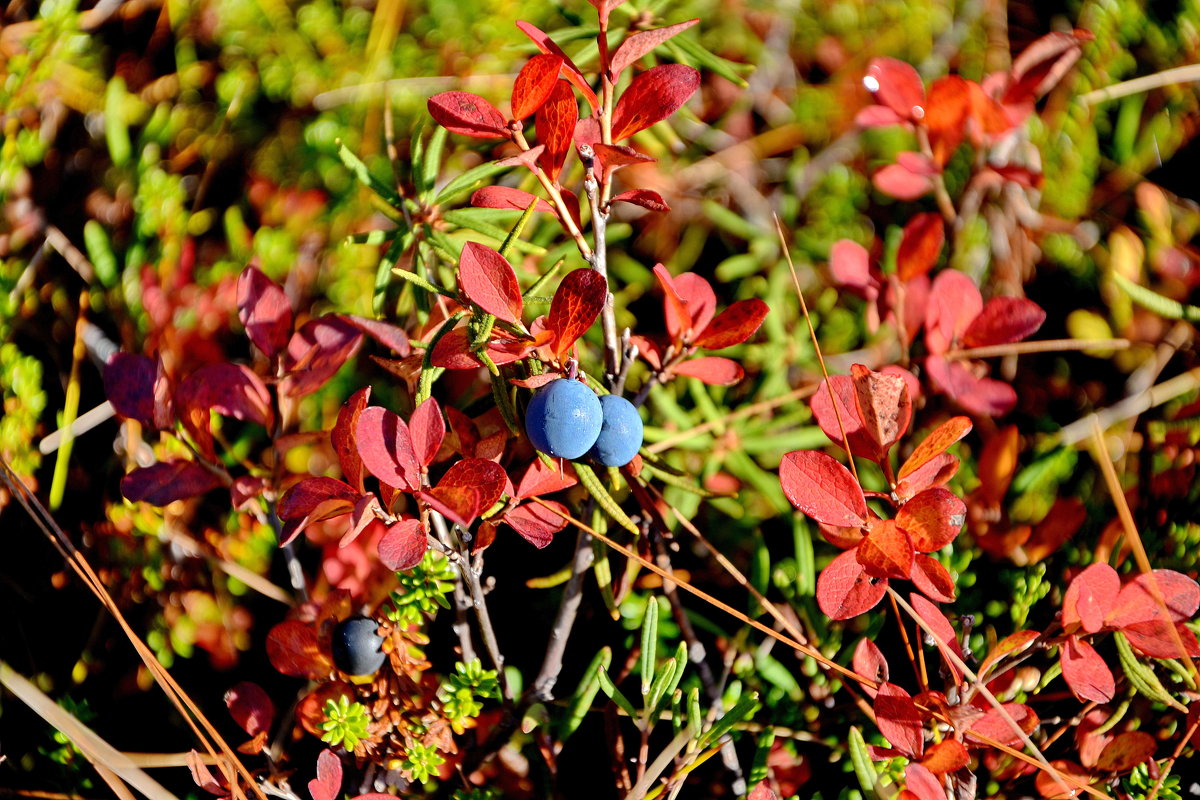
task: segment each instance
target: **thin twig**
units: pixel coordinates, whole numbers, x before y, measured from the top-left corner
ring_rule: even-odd
[[[550,634],[540,670],[531,687],[530,694],[533,702],[546,702],[552,699],[552,693],[562,669],[566,646],[582,600],[584,577],[594,558],[591,540],[587,533],[581,530],[578,535],[569,578]]]
[[[1089,437],[1093,418],[1101,429],[1106,429],[1119,422],[1130,419],[1144,412],[1200,387],[1200,367],[1196,367],[1137,394],[1128,397],[1109,407],[1086,416],[1069,424],[1056,433],[1049,436],[1047,443],[1052,446],[1075,446]]]
[[[1107,339],[1086,340],[1078,339],[1065,339],[1045,340],[985,346],[948,351],[944,357],[948,361],[985,358],[1037,353],[1100,350],[1123,350],[1132,346],[1128,339]]]

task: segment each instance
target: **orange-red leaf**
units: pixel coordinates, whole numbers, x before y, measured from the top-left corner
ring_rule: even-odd
[[[670,207],[658,192],[647,189],[636,189],[620,193],[612,198],[612,202],[624,202],[644,208],[648,210],[663,213],[670,211]]]
[[[1003,744],[1012,746],[1020,743],[1021,738],[997,708],[991,708],[972,722],[966,732],[967,738],[982,744],[981,736]],[[1019,703],[1005,703],[1001,706],[1022,732],[1028,734],[1037,728],[1039,721],[1037,714],[1029,706]]]
[[[1103,704],[1111,700],[1115,692],[1115,680],[1113,674],[1104,661],[1090,644],[1073,636],[1068,636],[1066,641],[1060,648],[1060,660],[1063,677],[1071,690],[1080,701],[1092,701]]]
[[[918,759],[924,751],[924,730],[920,713],[908,692],[897,685],[885,682],[879,687],[873,706],[880,732],[894,748],[910,758]]]
[[[694,341],[696,345],[705,349],[718,350],[744,342],[754,334],[761,325],[769,310],[765,302],[756,298],[735,302],[711,320]]]
[[[316,768],[316,778],[308,782],[308,789],[312,800],[335,800],[340,794],[343,773],[341,761],[331,749],[326,749],[318,756]]]
[[[381,562],[389,569],[396,571],[411,569],[420,562],[428,548],[427,533],[418,519],[407,519],[391,525],[378,543],[378,552]]]
[[[543,501],[557,509],[553,510],[538,503],[523,503],[507,511],[504,516],[504,521],[529,543],[540,549],[550,544],[554,535],[566,525],[565,515],[570,513],[565,506],[554,501]]]
[[[616,142],[628,137],[668,117],[684,104],[700,86],[700,75],[698,71],[685,65],[669,64],[655,67],[636,76],[622,95],[614,108],[612,124],[612,140]]]
[[[968,765],[969,761],[969,755],[961,742],[955,739],[946,739],[931,746],[926,752],[920,763],[930,772],[939,775],[956,771]]]
[[[863,83],[874,95],[877,102],[888,107],[905,120],[919,120],[924,117],[925,94],[920,76],[914,67],[907,63],[890,57],[882,57],[871,60]]]
[[[889,666],[880,648],[868,637],[863,637],[857,645],[853,656],[852,665],[855,672],[864,677],[879,683],[887,682],[889,675]],[[875,689],[864,686],[863,689],[869,696],[874,697],[876,693]]]
[[[556,83],[559,72],[563,64],[563,59],[559,56],[551,53],[535,55],[523,66],[514,83],[511,103],[514,120],[523,120],[538,110],[548,98]]]
[[[1118,773],[1130,771],[1136,766],[1152,758],[1156,750],[1156,741],[1152,735],[1144,731],[1127,731],[1116,736],[1102,751],[1096,766],[1096,770]]]
[[[454,522],[467,528],[482,513],[491,507],[500,497],[504,490],[507,477],[503,469],[493,461],[477,458],[468,458],[455,463],[440,480],[437,486],[421,495],[432,507]]]
[[[858,562],[854,550],[847,550],[835,558],[819,575],[816,590],[818,605],[825,615],[834,620],[845,620],[866,612],[875,606],[883,596],[888,584],[887,579],[879,579],[870,577]]]
[[[904,228],[896,256],[897,274],[900,280],[907,282],[920,275],[926,274],[936,265],[944,245],[945,237],[944,225],[940,215],[932,211],[915,215]]]
[[[876,452],[883,456],[907,429],[911,418],[912,408],[906,383],[902,377],[872,371],[860,364],[854,364],[851,369],[855,404],[866,435],[870,437]]]
[[[409,430],[415,454],[422,465],[427,466],[431,464],[437,455],[445,436],[446,430],[445,421],[442,415],[440,406],[435,398],[429,397],[414,410],[409,421]]]
[[[945,603],[953,602],[956,598],[956,592],[952,576],[946,568],[936,559],[922,553],[916,553],[914,560],[910,578],[918,590],[935,601]]]
[[[972,428],[971,420],[964,416],[956,416],[943,423],[921,442],[902,466],[898,473],[898,478],[903,479],[942,453],[949,447],[963,438]]]
[[[724,386],[736,384],[742,379],[744,372],[741,366],[736,362],[730,359],[722,357],[700,357],[681,362],[673,367],[671,371],[676,375],[695,378],[707,384]]]
[[[946,796],[945,790],[931,771],[921,763],[909,763],[905,769],[906,789],[913,794],[920,800],[945,800]]]
[[[546,147],[538,161],[551,181],[555,183],[572,148],[576,123],[579,119],[578,106],[570,83],[565,80],[558,80],[546,100],[538,111],[536,117],[538,139]]]
[[[559,46],[551,40],[547,34],[532,24],[524,21],[517,21],[516,25],[535,45],[543,53],[557,55],[562,61],[562,70],[567,78],[585,97],[594,110],[599,107],[599,100],[580,70]]]
[[[460,288],[469,300],[483,310],[499,319],[515,324],[520,324],[523,311],[523,300],[516,274],[508,261],[496,251],[476,242],[467,242],[464,246],[460,257],[458,279]]]
[[[471,93],[459,91],[451,91],[441,93],[430,98],[427,105],[430,113],[438,123],[451,132],[477,138],[504,138],[507,134],[507,122],[501,113],[485,99]]]
[[[636,32],[626,38],[618,48],[612,57],[610,68],[611,79],[615,82],[623,69],[632,64],[645,55],[651,52],[654,48],[678,34],[698,23],[700,19],[693,19],[688,21],[665,27]]]
[[[546,201],[528,192],[510,187],[498,186],[488,186],[481,188],[472,194],[469,202],[473,207],[518,210],[525,211],[536,199],[537,203],[536,211],[555,213],[555,209]]]
[[[1085,787],[1090,785],[1092,777],[1090,772],[1075,762],[1066,760],[1056,760],[1049,762],[1062,777],[1062,781],[1055,778],[1049,771],[1039,769],[1035,781],[1035,786],[1041,797],[1050,800],[1072,800],[1081,796],[1083,792],[1080,786]]]
[[[1005,344],[1023,340],[1037,331],[1046,319],[1046,312],[1035,303],[1025,298],[1007,297],[993,297],[982,309],[966,329],[962,336],[964,346],[971,347]]]
[[[921,492],[903,505],[896,517],[896,522],[911,538],[916,549],[924,553],[933,552],[942,548],[956,538],[966,520],[966,507],[964,501],[945,488],[933,488]]]
[[[964,676],[950,656],[951,653],[961,661],[962,653],[957,636],[951,624],[937,605],[919,594],[910,594],[909,600],[913,608],[922,621],[932,630],[935,642],[948,668],[953,674],[956,681],[961,681]]]
[[[546,329],[556,333],[553,347],[556,356],[561,360],[578,339],[591,328],[604,305],[608,292],[607,280],[599,273],[589,269],[578,269],[566,275],[554,295],[546,321]]]
[[[288,620],[274,626],[268,634],[266,642],[266,652],[273,667],[281,673],[294,677],[316,679],[326,677],[332,668],[332,663],[320,646],[314,626],[295,620]]]
[[[857,560],[864,568],[868,575],[879,578],[907,579],[912,569],[914,550],[912,542],[904,531],[897,527],[893,520],[877,521],[872,525],[857,549]]]
[[[784,455],[779,472],[783,491],[794,506],[818,522],[841,527],[861,527],[867,523],[868,511],[863,491],[851,474],[841,463],[824,453],[816,451],[794,451]]]
[[[925,126],[928,132],[934,158],[938,164],[945,165],[964,138],[971,110],[971,95],[970,82],[957,75],[948,75],[935,80],[930,86],[926,102]]]
[[[1076,576],[1069,584],[1063,599],[1062,625],[1068,633],[1080,627],[1088,633],[1096,633],[1104,627],[1106,617],[1114,607],[1120,590],[1120,579],[1114,569],[1106,563],[1097,563],[1089,566]]]

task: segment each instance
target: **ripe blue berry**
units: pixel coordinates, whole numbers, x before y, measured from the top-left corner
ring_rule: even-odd
[[[604,466],[617,467],[623,466],[631,461],[637,453],[643,441],[643,424],[636,407],[623,397],[611,394],[600,397],[603,419],[600,433],[591,451],[591,456]]]
[[[343,672],[353,676],[364,676],[373,674],[381,667],[386,659],[386,655],[381,649],[384,639],[378,635],[376,620],[366,617],[354,617],[341,622],[334,630],[332,640],[332,653],[335,666]]]
[[[525,419],[526,431],[535,448],[551,457],[569,459],[577,459],[589,451],[600,433],[602,422],[602,412],[600,402],[595,393],[583,383],[570,379],[558,379],[546,385],[535,394],[529,405]]]

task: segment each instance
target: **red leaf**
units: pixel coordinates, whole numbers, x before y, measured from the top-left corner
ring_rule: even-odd
[[[451,369],[476,369],[484,366],[483,362],[477,358],[471,349],[468,330],[464,327],[453,330],[441,338],[435,346],[431,355],[431,362],[435,366]],[[486,351],[494,364],[501,365],[517,361],[526,356],[531,348],[530,343],[509,339],[496,339],[488,342]]]
[[[695,340],[696,345],[705,349],[718,350],[744,342],[758,330],[770,309],[764,301],[755,298],[735,302],[710,321],[699,334]]]
[[[924,117],[925,94],[920,75],[911,65],[893,58],[883,57],[873,59],[870,63],[863,83],[874,95],[877,102],[889,108],[902,118],[908,120],[919,120]]]
[[[366,468],[379,480],[394,488],[415,491],[421,487],[421,465],[416,454],[408,427],[398,415],[381,407],[372,406],[364,409],[359,418],[356,433],[358,452]]]
[[[320,646],[314,626],[295,620],[289,620],[274,626],[268,634],[266,642],[266,652],[273,667],[280,672],[291,677],[318,679],[326,677],[332,668],[332,663]]]
[[[1088,633],[1096,633],[1102,629],[1116,602],[1120,591],[1120,579],[1114,569],[1106,563],[1094,563],[1081,572],[1069,583],[1063,599],[1062,626],[1069,633],[1080,627]]]
[[[963,438],[972,428],[971,420],[964,416],[958,416],[950,419],[940,425],[917,446],[898,472],[898,478],[903,479],[941,454],[949,447]]]
[[[1071,800],[1084,794],[1082,788],[1090,785],[1092,777],[1090,772],[1074,762],[1066,760],[1055,760],[1050,763],[1062,777],[1062,781],[1058,780],[1049,772],[1045,770],[1039,770],[1035,780],[1035,786],[1041,797],[1051,800]]]
[[[1156,741],[1152,735],[1144,731],[1127,731],[1116,736],[1102,751],[1095,770],[1118,773],[1132,770],[1137,765],[1153,758],[1156,748]]]
[[[858,407],[854,382],[850,376],[834,375],[821,383],[810,401],[812,412],[822,430],[833,443],[854,454],[878,461],[884,456],[864,427]],[[845,440],[841,437],[844,429]]]
[[[939,775],[952,773],[969,765],[969,755],[961,742],[955,739],[946,739],[929,747],[920,763],[930,772]]]
[[[355,392],[340,409],[336,423],[331,432],[331,444],[338,457],[344,479],[350,486],[361,492],[363,489],[364,467],[358,452],[356,441],[357,426],[361,413],[368,406],[371,390],[369,385]]]
[[[1046,318],[1046,312],[1035,303],[1025,298],[1005,297],[995,297],[988,302],[963,333],[963,346],[968,347],[1005,344],[1023,340],[1038,330]]]
[[[966,520],[966,506],[960,498],[944,488],[933,488],[922,492],[904,504],[896,516],[896,522],[911,538],[917,550],[927,553],[939,550],[956,538]]]
[[[759,782],[747,796],[747,800],[777,800],[777,796],[765,780]]]
[[[460,257],[458,277],[459,287],[470,301],[498,319],[520,325],[523,311],[523,301],[517,277],[510,263],[496,251],[476,242],[467,242],[464,246]]]
[[[780,466],[780,481],[785,494],[794,506],[818,522],[841,527],[861,527],[867,524],[868,512],[863,491],[846,467],[825,453],[814,451],[794,451],[785,455]]]
[[[989,668],[1008,655],[1023,652],[1041,635],[1036,631],[1024,630],[1011,634],[996,644],[984,659],[979,668],[978,673],[981,678],[985,676]]]
[[[523,21],[517,21],[516,25],[522,32],[526,34],[542,53],[557,55],[563,60],[562,68],[566,77],[585,97],[594,110],[599,106],[599,101],[595,93],[591,88],[580,70],[561,48],[550,39],[548,35],[530,23]]]
[[[610,67],[611,80],[615,83],[624,68],[632,64],[661,44],[698,23],[700,19],[693,19],[688,21],[665,27],[637,32],[625,38],[612,57]]]
[[[912,409],[906,381],[898,376],[874,372],[859,363],[851,366],[856,407],[863,424],[863,430],[871,439],[877,453],[884,455],[907,430],[911,417]]]
[[[946,792],[944,788],[931,771],[921,763],[909,763],[905,769],[906,789],[919,800],[946,800]]]
[[[829,264],[834,280],[839,284],[859,291],[870,301],[876,300],[879,293],[879,280],[871,273],[868,252],[861,244],[847,239],[836,241],[831,250]]]
[[[540,549],[550,544],[555,534],[567,525],[564,515],[569,513],[567,508],[561,504],[553,501],[544,501],[563,513],[558,513],[537,503],[524,503],[509,510],[504,514],[504,521],[528,542]]]
[[[924,751],[924,731],[920,713],[908,692],[897,685],[885,682],[879,686],[873,705],[879,730],[893,747],[910,758],[918,759]]]
[[[1010,74],[1010,81],[1001,100],[1007,104],[1017,104],[1034,100],[1050,91],[1062,78],[1081,56],[1083,43],[1095,38],[1090,32],[1077,29],[1069,33],[1055,32],[1044,35],[1031,44],[1014,59]]]
[[[681,362],[673,367],[671,371],[676,375],[695,378],[705,383],[712,385],[726,386],[736,384],[742,379],[744,372],[741,366],[732,360],[721,357],[700,357]]]
[[[253,682],[240,682],[225,693],[224,701],[235,722],[252,737],[269,730],[275,715],[275,706],[264,690]]]
[[[861,109],[856,113],[854,121],[857,126],[864,128],[882,127],[906,123],[906,120],[894,111],[886,106],[872,104]]]
[[[982,737],[1010,746],[1021,743],[1021,738],[997,709],[991,708],[972,722],[966,732],[967,738],[977,743],[983,744]],[[1002,707],[1024,733],[1028,734],[1037,728],[1039,721],[1037,714],[1028,706],[1018,703],[1003,703]]]
[[[700,73],[691,67],[677,64],[669,64],[655,67],[636,76],[621,96],[613,112],[612,129],[612,141],[617,142],[667,118],[682,106],[700,86]]]
[[[541,496],[564,490],[576,485],[578,481],[569,462],[563,462],[561,470],[553,469],[541,460],[535,458],[527,469],[520,481],[516,490],[515,498],[519,500],[537,496]]]
[[[896,495],[902,502],[906,502],[927,489],[945,485],[958,471],[960,464],[959,460],[956,456],[946,453],[940,453],[904,478],[898,481],[895,491]]]
[[[620,193],[612,198],[612,202],[624,202],[644,208],[648,210],[663,213],[670,211],[670,207],[658,192],[647,189],[638,189]]]
[[[272,358],[286,346],[292,331],[293,317],[291,308],[286,295],[281,287],[270,279],[254,265],[249,265],[240,275],[237,286],[237,301],[239,316],[249,338],[268,358]]]
[[[360,496],[360,491],[339,480],[322,476],[303,479],[288,489],[280,499],[277,510],[279,516],[285,523],[280,544],[289,544],[310,523],[350,513]]]
[[[1103,704],[1111,700],[1115,693],[1115,678],[1105,662],[1090,644],[1073,636],[1068,636],[1066,642],[1060,646],[1060,660],[1063,677],[1071,690],[1081,702],[1092,701]]]
[[[280,389],[284,395],[294,397],[309,394],[324,385],[355,353],[361,345],[362,335],[356,328],[337,315],[329,314],[307,321],[290,339],[284,361],[284,366],[288,374],[280,384]]]
[[[132,502],[144,501],[156,506],[165,506],[175,501],[200,495],[220,486],[221,482],[213,473],[193,461],[179,459],[158,462],[148,467],[136,468],[122,478],[120,487],[122,495]]]
[[[693,329],[692,318],[687,302],[683,297],[675,283],[675,279],[665,267],[660,263],[655,266],[653,271],[664,293],[664,315],[668,333],[673,341],[681,341],[684,335]],[[715,307],[715,293],[712,300]]]
[[[341,761],[329,748],[319,754],[316,767],[316,778],[308,783],[308,790],[313,800],[335,800],[340,794],[343,773]]]
[[[503,469],[493,461],[477,458],[466,458],[452,465],[435,488],[421,495],[435,509],[454,522],[467,528],[483,512],[489,509],[500,497],[504,490],[507,477]]]
[[[908,536],[891,520],[877,522],[869,527],[867,534],[857,548],[857,560],[864,568],[868,575],[878,578],[887,578],[908,579],[912,568],[914,553],[914,548]]]
[[[914,201],[924,196],[933,190],[933,182],[928,175],[915,172],[900,163],[887,165],[876,171],[872,179],[874,185],[882,193],[902,201]]]
[[[928,597],[938,602],[945,603],[952,602],[957,598],[953,579],[948,570],[936,559],[922,553],[916,553],[914,560],[910,578],[916,588]]]
[[[219,770],[215,777],[203,761],[199,752],[193,749],[188,753],[186,760],[189,770],[196,785],[213,795],[219,797],[228,797],[230,793],[228,787],[228,783],[223,772]]]
[[[962,681],[963,674],[950,657],[950,653],[956,656],[961,660],[962,653],[957,636],[951,624],[937,605],[920,595],[910,594],[909,600],[920,619],[933,631],[935,643],[941,653],[946,664],[954,676],[956,681]]]
[[[610,176],[614,172],[623,167],[635,164],[653,162],[654,158],[639,152],[630,147],[621,145],[607,145],[600,142],[596,142],[591,145],[601,164],[605,174]]]
[[[927,97],[924,124],[928,133],[935,163],[945,165],[965,137],[967,125],[972,106],[971,82],[956,75],[948,75],[935,80],[931,85]]]
[[[383,509],[379,499],[375,494],[368,493],[362,495],[355,503],[350,516],[350,525],[339,541],[337,546],[341,549],[350,545],[367,530],[377,524],[382,524],[381,519]]]
[[[1170,624],[1159,620],[1131,624],[1121,629],[1131,645],[1147,656],[1158,658],[1181,658],[1184,653],[1193,657],[1200,656],[1200,645],[1195,634],[1183,622]],[[1180,643],[1183,649],[1181,653]]]
[[[587,268],[574,270],[565,276],[553,297],[545,327],[555,333],[554,350],[556,357],[561,360],[578,339],[591,328],[603,307],[608,295],[608,285],[604,277],[597,272]]]
[[[507,122],[501,113],[485,99],[471,93],[459,91],[450,91],[438,94],[430,98],[427,104],[429,112],[437,122],[451,132],[471,137],[489,139],[504,138],[508,135]]]
[[[1015,407],[1017,400],[1016,391],[1007,383],[987,378],[976,377],[961,361],[949,361],[937,356],[931,356],[926,359],[926,370],[933,385],[939,390],[954,400],[965,410],[986,417],[999,417],[1005,415]]]
[[[1180,573],[1169,570],[1154,570],[1153,580],[1165,605],[1166,616],[1158,601],[1150,574],[1140,574],[1122,587],[1111,610],[1105,620],[1107,626],[1120,628],[1132,644],[1144,653],[1156,658],[1177,658],[1182,657],[1174,632],[1178,632],[1185,650],[1190,656],[1199,654],[1195,635],[1184,626],[1173,624],[1192,620],[1200,603],[1200,590],[1195,581]]]
[[[412,348],[406,331],[398,326],[378,320],[348,314],[343,315],[343,319],[352,326],[402,357],[406,357],[411,354]]]
[[[411,569],[420,562],[428,548],[427,533],[418,519],[407,519],[391,525],[378,543],[378,553],[381,561],[389,570],[398,571]]]
[[[907,282],[918,276],[928,273],[937,262],[944,245],[945,237],[944,225],[939,214],[932,212],[926,212],[913,217],[904,228],[896,256],[897,274],[901,281]]]
[[[834,620],[845,620],[866,612],[875,606],[882,599],[888,584],[888,580],[869,577],[858,562],[854,550],[847,550],[835,558],[819,575],[816,590],[818,604],[825,615]]]
[[[522,68],[514,82],[511,104],[514,120],[522,120],[534,113],[544,104],[556,84],[558,75],[564,60],[555,54],[540,54],[532,57]]]
[[[558,80],[546,101],[538,111],[536,119],[538,139],[546,147],[538,161],[551,181],[556,182],[573,144],[575,128],[579,118],[577,102],[569,82],[562,80]]]
[[[254,505],[254,501],[261,497],[265,486],[265,481],[261,478],[248,475],[244,475],[234,479],[230,486],[230,494],[232,506],[238,511],[249,511]]]
[[[435,459],[440,449],[446,433],[445,421],[442,415],[440,406],[435,398],[429,397],[414,410],[409,421],[409,431],[413,444],[414,451],[420,463],[428,467]]]
[[[868,637],[863,637],[857,645],[853,656],[852,665],[855,672],[859,675],[879,683],[887,682],[889,675],[889,666],[880,648]],[[871,697],[875,696],[876,690],[864,686],[863,690]]]
[[[148,428],[155,428],[155,385],[159,371],[156,362],[142,355],[120,352],[112,354],[104,370],[104,386],[106,395],[118,415],[139,421]]]
[[[944,270],[934,279],[925,317],[926,343],[931,354],[940,355],[952,348],[983,309],[982,298],[976,285],[963,273],[952,270]]]
[[[528,192],[513,188],[501,186],[486,186],[473,193],[470,199],[470,203],[473,207],[516,210],[525,211],[536,199],[537,203],[536,211],[555,213],[555,209],[546,201]]]
[[[207,411],[214,411],[222,415],[258,424],[269,428],[273,417],[270,394],[260,378],[247,367],[223,362],[204,366],[187,377],[177,388],[175,398],[176,408],[187,410],[197,409],[203,411],[204,428],[207,432]]]

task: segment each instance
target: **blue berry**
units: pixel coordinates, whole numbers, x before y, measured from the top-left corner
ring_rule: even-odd
[[[377,672],[386,659],[386,655],[381,649],[384,639],[378,635],[378,627],[376,621],[367,617],[354,617],[341,622],[334,630],[332,640],[332,653],[335,666],[344,673],[354,676],[364,676]]]
[[[600,433],[591,451],[591,456],[604,466],[617,467],[623,466],[631,461],[638,452],[643,442],[643,424],[636,407],[623,397],[611,394],[600,397],[603,418],[603,422]]]
[[[602,414],[600,401],[591,389],[579,381],[570,379],[558,379],[546,385],[535,394],[529,405],[525,419],[526,432],[535,448],[553,458],[577,459],[589,451],[601,432]]]

